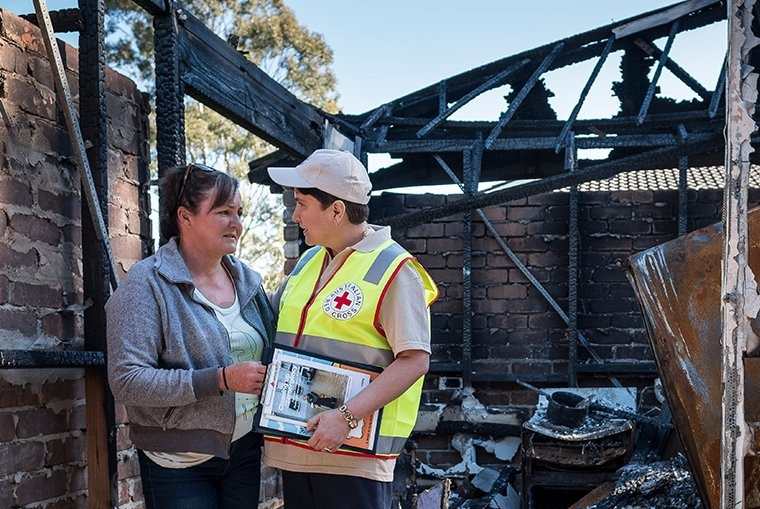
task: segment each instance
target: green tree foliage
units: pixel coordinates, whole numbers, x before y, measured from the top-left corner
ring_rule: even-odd
[[[189,0],[181,4],[183,8],[202,21],[217,35],[232,45],[265,72],[301,99],[327,112],[337,112],[336,78],[331,69],[333,55],[322,36],[299,24],[293,12],[280,0]],[[282,207],[280,199],[271,196],[267,188],[251,184],[247,180],[248,162],[274,150],[272,146],[202,104],[187,97],[185,110],[187,160],[202,162],[235,175],[240,181],[246,215],[239,255],[263,273],[268,288],[272,288],[282,277]],[[133,77],[142,87],[150,92],[154,89],[153,31],[151,17],[130,0],[106,0],[106,46],[110,65]]]

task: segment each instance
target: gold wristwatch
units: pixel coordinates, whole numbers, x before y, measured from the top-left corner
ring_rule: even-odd
[[[358,421],[344,403],[338,409],[341,413],[349,425],[350,429],[355,429],[358,425]]]

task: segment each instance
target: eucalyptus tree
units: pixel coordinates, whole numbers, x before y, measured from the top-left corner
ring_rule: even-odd
[[[300,24],[293,13],[282,0],[188,0],[180,6],[202,21],[209,29],[232,45],[265,72],[301,99],[327,112],[337,112],[336,78],[332,70],[333,54],[323,37]],[[281,236],[282,204],[268,193],[268,189],[247,183],[248,162],[273,150],[270,145],[200,103],[187,97],[185,120],[187,158],[226,170],[240,179],[246,213],[239,255],[264,273],[266,285],[271,288],[279,279],[282,271]],[[152,93],[154,86],[153,51],[153,34],[151,17],[130,0],[106,0],[106,47],[110,65],[136,80],[141,88]]]

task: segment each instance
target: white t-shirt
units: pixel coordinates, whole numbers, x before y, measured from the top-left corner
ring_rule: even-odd
[[[210,307],[214,312],[217,318],[226,328],[229,336],[231,351],[234,362],[255,361],[261,361],[264,344],[263,339],[259,333],[241,317],[240,306],[236,293],[234,303],[225,309],[208,300],[203,294],[196,289],[194,293],[194,297]],[[236,420],[232,440],[237,440],[252,430],[254,414],[259,401],[259,396],[245,393],[235,393],[235,410]],[[198,453],[173,453],[144,451],[147,456],[159,465],[170,468],[185,468],[197,465],[211,459],[213,455]]]

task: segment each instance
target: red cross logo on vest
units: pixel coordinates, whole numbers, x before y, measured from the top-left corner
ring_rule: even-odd
[[[363,295],[361,290],[353,281],[340,286],[332,291],[324,300],[322,304],[323,312],[332,318],[343,321],[350,319],[358,313],[362,306],[363,302]]]
[[[335,305],[335,307],[339,310],[343,308],[343,306],[351,305],[352,301],[348,298],[349,294],[346,290],[342,295],[335,297],[334,301]]]

